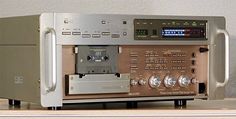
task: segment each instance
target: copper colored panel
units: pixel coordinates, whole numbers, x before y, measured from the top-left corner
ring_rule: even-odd
[[[205,46],[121,46],[122,52],[119,57],[119,71],[122,73],[126,73],[131,72],[131,79],[138,81],[141,80],[145,80],[147,85],[139,85],[131,86],[131,93],[129,93],[133,95],[144,96],[154,96],[169,95],[167,96],[176,95],[196,95],[197,91],[197,84],[192,83],[187,87],[180,87],[178,83],[173,87],[168,88],[164,86],[164,82],[163,79],[168,75],[176,78],[177,79],[182,75],[190,77],[191,79],[195,79],[199,82],[205,82],[205,84],[207,80],[208,62],[208,53],[200,53],[199,50],[200,47],[207,47]],[[148,83],[148,79],[152,76],[159,76],[162,80],[160,87],[156,88],[151,88]]]
[[[200,47],[208,47],[206,46],[176,46],[169,46],[120,46],[121,52],[118,57],[118,63],[119,73],[130,73],[131,79],[137,81],[142,80],[146,81],[146,85],[139,85],[131,86],[131,90],[130,93],[122,94],[100,94],[92,95],[94,94],[86,95],[64,95],[64,99],[75,99],[98,98],[123,97],[128,97],[151,96],[162,96],[185,95],[198,95],[198,87],[197,83],[192,83],[186,87],[180,87],[177,80],[176,86],[168,88],[164,86],[164,77],[168,75],[176,78],[177,79],[182,75],[188,76],[192,79],[196,79],[193,81],[204,83],[207,85],[208,71],[208,52],[204,53],[200,53],[199,50]],[[74,74],[75,70],[75,56],[73,52],[73,46],[63,46],[63,77],[67,74]],[[154,75],[161,77],[161,85],[157,88],[151,88],[148,82],[149,78]],[[66,79],[64,77],[63,81]],[[65,82],[62,83],[65,84]]]

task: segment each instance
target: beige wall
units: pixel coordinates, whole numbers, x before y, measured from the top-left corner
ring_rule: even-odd
[[[0,17],[15,16],[37,14],[44,12],[66,12],[89,13],[96,13],[96,14],[100,13],[133,14],[145,14],[168,15],[205,15],[210,16],[214,15],[219,16],[225,16],[227,21],[227,28],[232,38],[231,42],[231,46],[230,51],[231,49],[230,63],[231,61],[230,70],[230,76],[231,80],[227,88],[226,92],[229,97],[236,96],[236,53],[232,53],[236,51],[236,0],[0,0]]]

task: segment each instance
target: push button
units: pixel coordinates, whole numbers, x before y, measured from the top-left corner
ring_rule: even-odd
[[[100,38],[102,36],[99,34],[92,34],[92,38]]]
[[[82,34],[82,38],[90,38],[92,36],[89,34]]]
[[[62,35],[71,35],[71,32],[62,32]]]
[[[127,34],[127,32],[123,32],[123,36],[126,36]]]
[[[110,32],[102,32],[102,35],[105,36],[109,36],[110,34]]]
[[[120,36],[120,34],[112,34],[111,37],[114,38],[119,38]]]
[[[81,35],[81,32],[72,32],[72,35]]]

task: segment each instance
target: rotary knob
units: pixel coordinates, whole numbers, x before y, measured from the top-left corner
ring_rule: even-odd
[[[176,83],[176,79],[173,77],[167,75],[164,79],[164,85],[167,87],[173,87]]]
[[[133,86],[137,85],[138,82],[136,80],[132,79],[130,82],[131,85]]]
[[[145,85],[146,83],[146,81],[142,79],[138,81],[139,85]]]
[[[191,79],[187,76],[181,75],[178,80],[179,85],[182,87],[186,87],[191,83]]]
[[[151,76],[149,79],[149,83],[150,87],[155,88],[159,87],[161,83],[161,80],[159,76]]]

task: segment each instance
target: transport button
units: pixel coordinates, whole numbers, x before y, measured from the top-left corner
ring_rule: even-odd
[[[62,35],[71,35],[71,32],[62,32]]]
[[[92,34],[92,38],[100,38],[102,36],[99,34]]]
[[[72,35],[81,35],[81,32],[72,32]]]
[[[92,36],[89,34],[82,34],[82,38],[90,38]]]
[[[110,34],[110,32],[102,32],[102,35],[105,36],[109,36]]]

